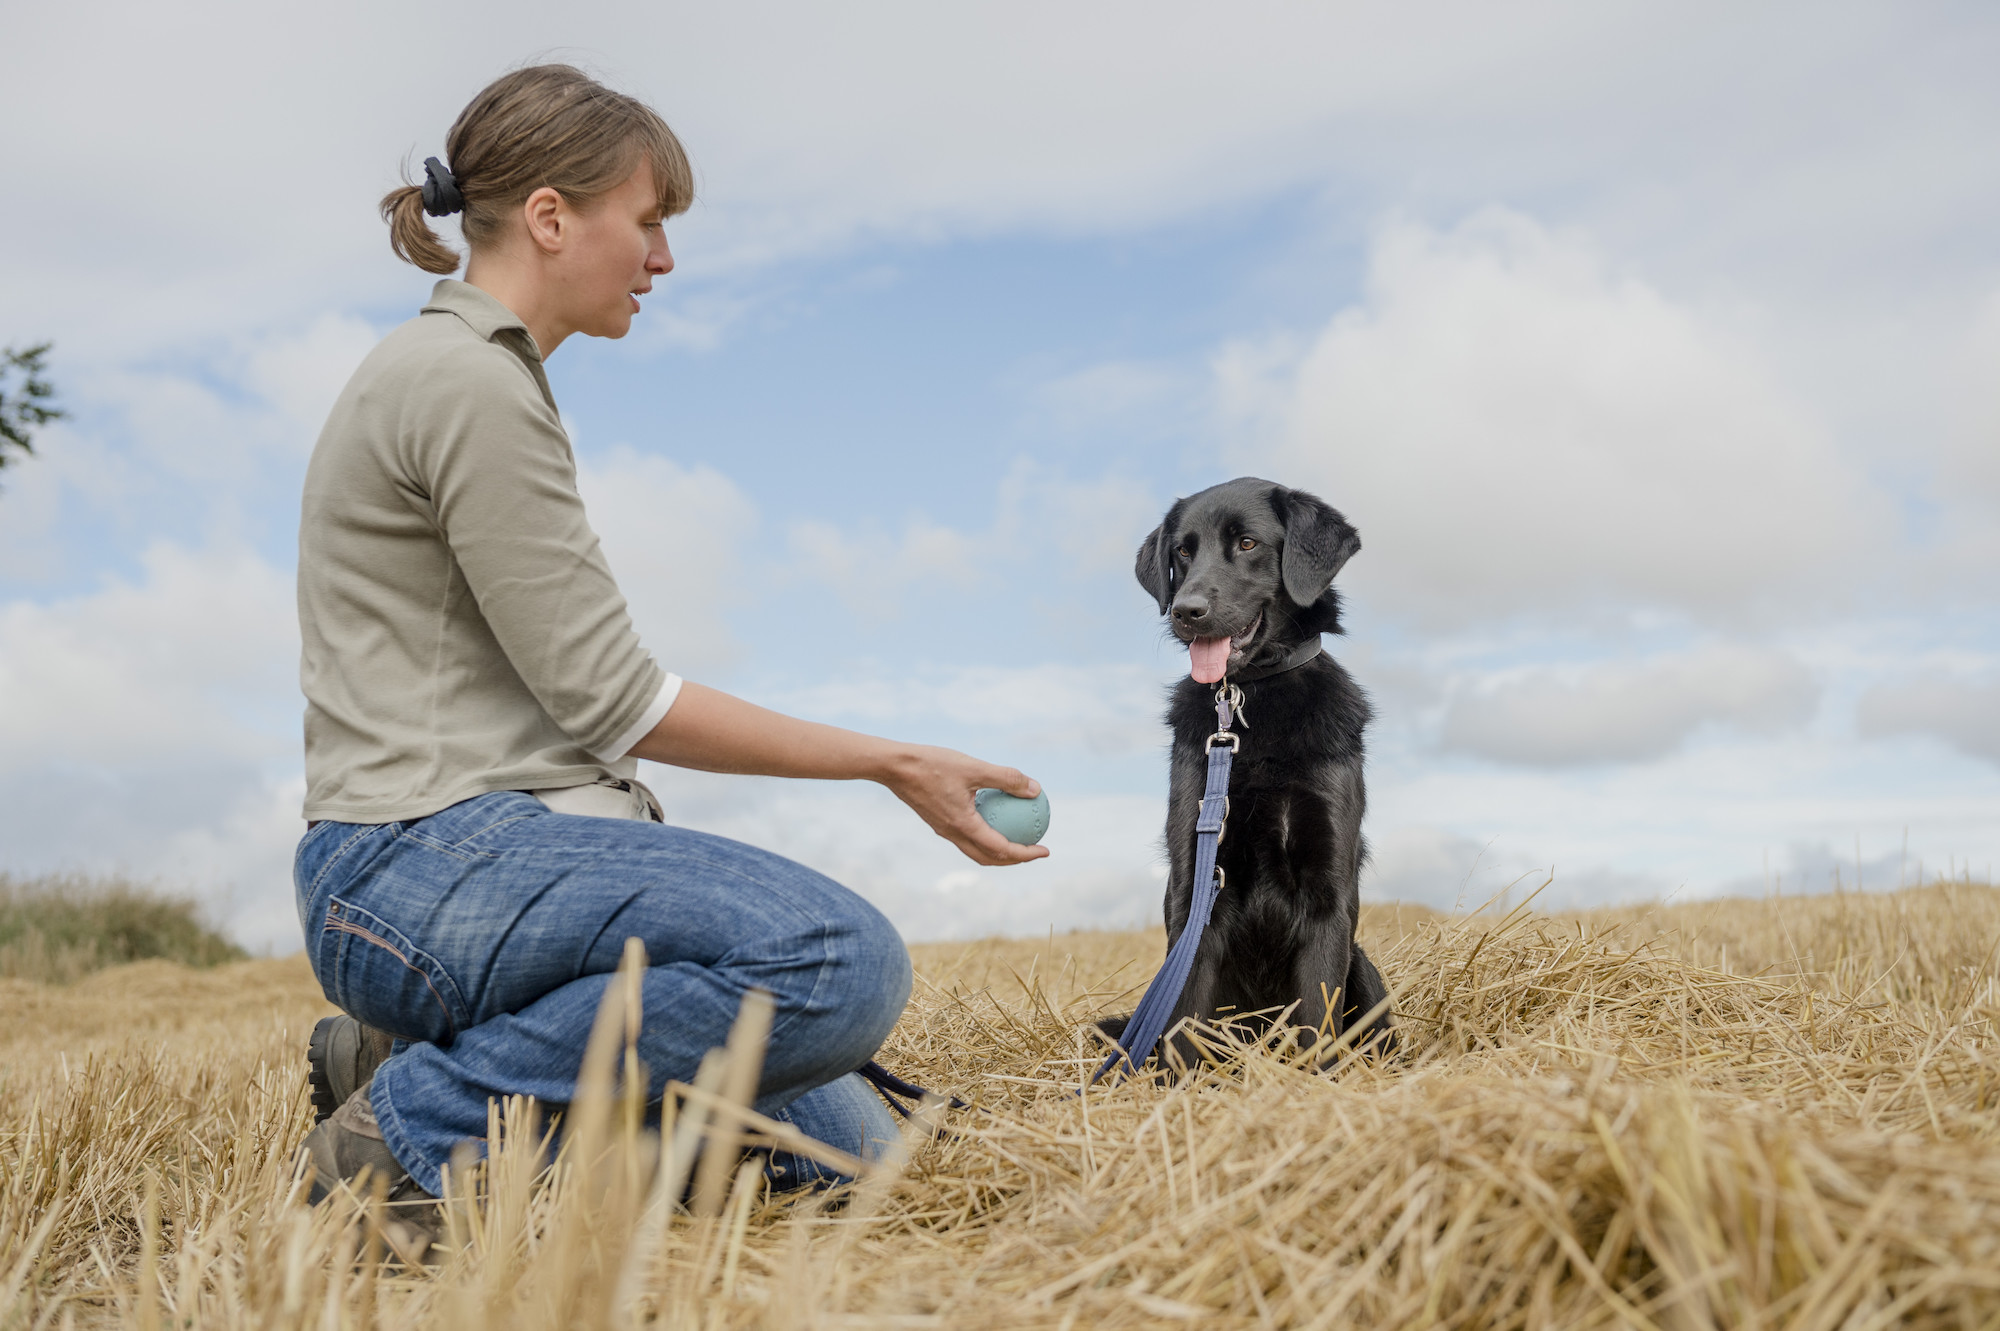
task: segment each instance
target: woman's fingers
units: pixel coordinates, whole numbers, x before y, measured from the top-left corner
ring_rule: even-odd
[[[1048,856],[1047,847],[1018,845],[1007,840],[980,817],[973,799],[975,790],[991,787],[1028,799],[1041,791],[1038,783],[1015,769],[988,764],[948,749],[928,749],[910,778],[891,787],[927,824],[976,862],[987,865],[1017,864]]]
[[[917,809],[938,833],[958,846],[961,851],[979,863],[990,865],[1016,864],[1045,857],[1050,853],[1046,847],[1021,845],[1010,841],[979,816],[969,791],[981,787],[975,786],[960,792],[960,799],[951,801],[951,807],[938,811],[944,816],[932,817]]]
[[[1009,841],[975,814],[976,827],[965,829],[961,837],[948,836],[970,857],[984,864],[998,865],[1022,863],[1048,856],[1048,847],[1037,845],[1022,845]]]
[[[988,769],[985,779],[980,782],[980,786],[996,788],[1020,798],[1032,798],[1039,794],[1041,789],[1038,782],[1015,769],[1002,767],[993,767]]]

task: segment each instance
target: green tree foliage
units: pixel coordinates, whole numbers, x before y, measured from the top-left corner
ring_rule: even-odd
[[[65,413],[53,405],[55,390],[45,376],[44,358],[53,344],[44,343],[21,350],[10,348],[0,349],[0,469],[16,460],[15,451],[22,455],[33,455],[32,436],[36,428],[63,417]]]

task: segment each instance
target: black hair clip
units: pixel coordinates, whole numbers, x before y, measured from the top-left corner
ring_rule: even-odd
[[[421,196],[425,212],[430,216],[441,217],[462,211],[465,205],[464,196],[456,179],[445,165],[436,157],[425,158],[425,180],[421,188]]]

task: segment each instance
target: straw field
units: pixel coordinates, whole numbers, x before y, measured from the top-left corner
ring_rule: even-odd
[[[901,1073],[976,1103],[908,1136],[904,1153],[854,1186],[809,1198],[765,1195],[753,1167],[707,1179],[702,1219],[664,1205],[659,1176],[685,1177],[703,1123],[746,1124],[726,1104],[729,1069],[710,1068],[709,1093],[675,1099],[664,1150],[619,1089],[626,1016],[614,987],[553,1169],[537,1156],[530,1106],[495,1110],[500,1142],[488,1164],[454,1171],[450,1249],[430,1269],[405,1270],[385,1251],[368,1194],[310,1211],[297,1201],[288,1161],[307,1124],[303,1036],[325,1008],[301,960],[241,961],[202,971],[153,960],[101,971],[67,987],[0,979],[0,1327],[729,1327],[1512,1326],[1996,1327],[2000,1311],[2000,890],[1964,882],[1905,891],[1548,915],[1445,917],[1409,908],[1370,908],[1363,934],[1395,989],[1403,1054],[1320,1074],[1286,1047],[1227,1047],[1197,1076],[1072,1093],[1093,1057],[1080,1026],[1093,1013],[1126,1008],[1162,949],[1157,932],[919,947],[919,993],[883,1058]]]

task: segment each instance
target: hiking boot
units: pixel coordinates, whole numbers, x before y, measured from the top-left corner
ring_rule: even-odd
[[[420,1266],[443,1232],[444,1218],[438,1199],[423,1189],[404,1169],[387,1146],[373,1110],[366,1086],[353,1093],[336,1111],[307,1135],[299,1150],[300,1162],[311,1166],[312,1174],[307,1201],[316,1206],[348,1182],[365,1194],[379,1177],[387,1182],[381,1230],[395,1256],[407,1266]]]
[[[314,1027],[308,1047],[309,1082],[316,1123],[324,1123],[360,1089],[368,1085],[377,1067],[389,1057],[395,1038],[342,1013],[322,1019]]]

